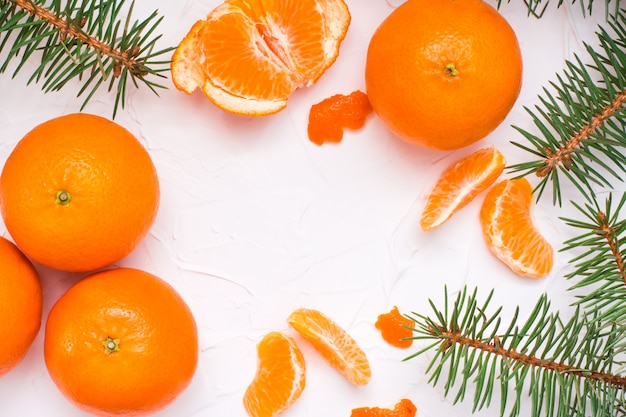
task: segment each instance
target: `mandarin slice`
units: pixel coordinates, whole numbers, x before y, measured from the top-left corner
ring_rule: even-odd
[[[277,331],[273,331],[264,336],[257,346],[258,356],[257,370],[253,380],[245,392],[243,400],[245,409],[251,417],[272,417],[282,413],[292,405],[300,396],[305,386],[305,364],[303,355],[293,339]]]
[[[366,385],[371,377],[371,370],[369,362],[365,353],[348,333],[335,322],[317,310],[301,308],[293,311],[287,319],[288,323],[324,357],[328,362],[351,382],[357,385]]]
[[[217,107],[235,114],[261,116],[275,113],[286,107],[288,97],[300,87],[312,85],[335,61],[351,20],[350,12],[343,0],[227,0],[208,14],[206,19],[196,22],[180,43],[173,55],[171,66],[172,81],[178,89],[188,94],[200,88]]]
[[[351,413],[351,417],[414,417],[417,411],[416,407],[410,399],[401,399],[395,406],[393,409],[374,407],[362,407],[353,409]]]
[[[420,220],[420,225],[423,231],[431,231],[445,222],[455,213],[467,205],[478,195],[494,183],[504,170],[505,164],[505,158],[494,146],[476,151],[454,163],[444,170],[433,189],[429,195]]]
[[[532,188],[529,182],[524,178],[518,179],[507,179],[493,186],[488,192],[481,208],[480,217],[484,236],[489,250],[501,261],[517,274],[530,277],[538,278],[546,276],[552,270],[554,254],[552,246],[541,234],[534,224],[531,213],[532,197]]]
[[[312,106],[309,115],[308,129],[307,130],[310,141],[318,145],[326,143],[340,143],[343,137],[343,129],[346,128],[354,130],[359,129],[364,126],[367,116],[371,114],[373,110],[365,93],[359,90],[357,90],[347,95],[339,94],[331,96]]]
[[[410,338],[413,333],[412,328],[416,325],[414,321],[402,315],[395,305],[393,309],[386,313],[379,315],[375,324],[375,327],[380,330],[383,338],[386,342],[395,347],[402,348],[407,348],[412,345],[412,341]]]

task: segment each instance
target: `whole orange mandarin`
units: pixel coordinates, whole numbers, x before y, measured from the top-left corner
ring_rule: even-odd
[[[492,6],[481,0],[409,0],[393,11],[381,24],[371,38],[367,54],[365,73],[366,90],[375,113],[394,134],[414,145],[443,150],[458,149],[482,139],[497,127],[506,117],[519,95],[522,81],[522,57],[516,36],[510,25]]]
[[[14,241],[25,254],[35,261],[52,268],[70,271],[88,271],[103,267],[128,255],[147,234],[156,217],[160,195],[157,174],[149,154],[142,145],[128,130],[113,122],[98,116],[86,114],[71,114],[47,121],[34,128],[21,139],[7,159],[0,178],[0,207],[6,226]]]
[[[51,378],[65,397],[77,407],[96,416],[145,416],[165,408],[188,386],[196,370],[198,358],[198,340],[196,323],[188,306],[174,288],[160,278],[140,270],[129,268],[119,268],[92,274],[71,287],[52,307],[46,325],[44,343],[45,362]]]
[[[32,344],[41,326],[42,312],[42,290],[39,277],[33,265],[15,244],[0,236],[0,355],[0,376],[7,373],[20,363]]]

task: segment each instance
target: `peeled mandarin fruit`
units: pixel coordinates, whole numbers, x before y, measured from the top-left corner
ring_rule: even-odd
[[[481,209],[480,216],[484,237],[489,250],[512,270],[519,275],[537,278],[546,276],[552,270],[554,254],[552,246],[541,234],[534,224],[531,213],[532,197],[532,187],[526,178],[508,179],[500,182],[492,187],[487,194]]]
[[[324,357],[328,362],[351,382],[357,385],[366,385],[371,377],[371,369],[366,355],[353,338],[342,328],[332,320],[317,310],[301,308],[293,311],[287,319],[288,323]]]
[[[305,386],[305,364],[303,355],[293,339],[279,332],[274,331],[267,334],[259,343],[257,347],[258,353],[258,359],[256,375],[244,394],[244,406],[251,417],[273,417],[287,410],[300,396]]]
[[[343,0],[227,0],[209,13],[205,20],[198,21],[180,43],[172,57],[171,72],[174,85],[180,90],[189,94],[199,88],[218,107],[229,112],[241,115],[261,116],[275,113],[286,107],[288,98],[299,88],[312,85],[335,61],[351,20],[350,12]]]
[[[19,250],[15,244],[0,236],[0,306],[0,376],[4,375],[13,369],[21,362],[28,351],[39,331],[41,325],[43,301],[42,289],[39,276],[30,260]]]
[[[503,121],[519,96],[522,82],[522,57],[517,38],[512,28],[493,6],[482,0],[409,0],[397,7],[380,25],[371,38],[367,53],[365,71],[366,92],[375,112],[392,133],[414,145],[443,150],[458,149],[482,139]]]
[[[423,231],[431,231],[445,222],[456,212],[467,205],[478,195],[494,183],[504,170],[505,164],[505,158],[497,149],[491,147],[476,151],[451,165],[443,172],[429,195],[420,220],[420,225]]]

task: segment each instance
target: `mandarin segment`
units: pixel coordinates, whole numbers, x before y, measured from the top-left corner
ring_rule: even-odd
[[[420,221],[420,225],[423,231],[430,232],[445,222],[455,213],[471,202],[476,196],[484,191],[495,182],[502,173],[505,166],[505,158],[494,146],[476,151],[454,163],[444,170],[427,199]]]
[[[414,417],[417,411],[417,409],[413,402],[409,399],[403,398],[392,409],[376,407],[362,407],[353,409],[350,417]]]
[[[306,384],[305,371],[305,363],[303,355],[293,339],[276,330],[265,335],[257,346],[258,358],[256,374],[253,380],[246,390],[243,399],[244,406],[250,417],[273,417],[282,413],[290,407],[300,396]]]
[[[481,208],[480,215],[484,238],[489,249],[495,256],[517,274],[535,278],[545,277],[551,271],[554,260],[554,252],[552,246],[542,235],[534,224],[531,211],[533,191],[530,183],[524,178],[504,180],[493,186],[488,192]]]
[[[39,331],[42,319],[43,297],[41,284],[39,275],[31,262],[18,248],[15,244],[0,236],[0,349],[0,377],[12,370],[21,362],[28,351]]]
[[[297,2],[284,0],[261,1],[227,0],[209,13],[206,19],[196,22],[174,52],[171,65],[172,81],[178,89],[189,94],[199,88],[217,107],[235,114],[258,116],[276,113],[286,107],[289,96],[298,89],[315,83],[336,60],[341,43],[346,35],[351,18],[349,10],[343,0],[301,0]]]
[[[410,339],[413,334],[414,321],[402,315],[396,305],[388,312],[379,315],[375,324],[376,328],[381,331],[381,335],[386,342],[395,347],[402,348],[409,348],[412,344],[412,340]]]
[[[392,133],[414,145],[443,150],[457,149],[478,141],[494,130],[505,118],[519,96],[522,80],[522,57],[517,38],[512,28],[493,6],[482,0],[410,0],[400,5],[380,24],[371,38],[367,53],[365,71],[366,92],[376,113]]]
[[[45,328],[44,347],[45,363],[51,378],[62,394],[79,409],[96,416],[147,416],[165,408],[186,389],[195,373],[199,356],[197,326],[191,311],[180,295],[165,281],[147,272],[130,268],[118,268],[92,274],[79,281],[60,297],[50,311]]]
[[[371,370],[369,362],[365,353],[348,333],[334,321],[317,310],[301,308],[292,312],[286,321],[325,358],[328,362],[351,382],[357,385],[366,385],[371,377]]]

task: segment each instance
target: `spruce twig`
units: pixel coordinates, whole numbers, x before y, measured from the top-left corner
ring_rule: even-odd
[[[568,416],[585,417],[589,416],[602,417],[621,415],[619,410],[624,401],[626,377],[614,372],[615,363],[613,359],[620,342],[624,340],[624,326],[606,326],[577,309],[569,320],[564,321],[557,312],[552,312],[548,296],[542,295],[526,321],[520,322],[518,308],[509,323],[502,327],[501,308],[490,309],[493,290],[483,302],[479,302],[476,289],[471,293],[464,287],[453,301],[446,290],[444,310],[437,309],[431,301],[432,317],[413,312],[409,317],[415,321],[414,339],[428,342],[425,348],[411,356],[407,360],[434,349],[435,353],[427,369],[432,384],[443,380],[446,395],[456,389],[455,402],[463,401],[473,385],[473,406],[474,412],[490,405],[495,389],[500,388],[500,414],[515,417],[521,415],[559,417]],[[530,414],[522,413],[522,401],[526,388],[532,400]],[[513,405],[507,402],[513,396]]]
[[[573,271],[565,277],[578,282],[570,289],[585,288],[589,290],[584,296],[579,296],[577,303],[581,305],[598,319],[606,323],[613,323],[622,321],[626,315],[626,306],[623,302],[626,298],[626,229],[626,222],[620,217],[626,204],[626,193],[617,203],[613,203],[613,195],[609,194],[603,209],[596,203],[583,206],[573,203],[585,220],[580,220],[568,218],[562,218],[567,225],[581,230],[582,234],[565,242],[564,250],[572,250],[583,247],[585,251],[569,262],[575,266]]]
[[[550,83],[554,93],[544,87],[543,95],[534,110],[525,108],[542,136],[535,135],[519,127],[515,127],[529,143],[528,145],[515,142],[513,144],[529,152],[535,160],[513,165],[507,168],[519,176],[534,174],[540,178],[535,193],[538,200],[550,182],[552,187],[553,203],[562,205],[561,188],[564,176],[573,185],[590,201],[596,187],[611,187],[611,179],[619,181],[626,170],[626,157],[623,152],[626,141],[626,113],[624,105],[626,97],[626,18],[621,11],[617,21],[609,23],[616,35],[612,36],[601,27],[597,35],[600,43],[600,53],[585,43],[586,50],[593,63],[586,66],[579,57],[567,62],[564,74],[557,76],[557,81]]]
[[[549,5],[550,0],[523,0],[528,10],[528,14],[537,18],[541,18]],[[612,0],[605,0],[605,15],[614,17],[618,15],[620,10],[620,0],[616,0],[612,2]],[[591,15],[593,11],[593,0],[579,0],[578,2],[584,15]],[[558,0],[556,7],[559,8],[563,5],[564,1],[562,0]],[[497,7],[501,6],[503,0],[497,0]],[[572,0],[571,3],[576,3],[576,0]]]
[[[24,69],[37,52],[41,58],[27,84],[42,81],[43,92],[57,91],[76,78],[83,82],[77,96],[85,96],[81,111],[101,87],[105,87],[116,95],[113,111],[114,118],[119,107],[124,107],[128,81],[138,87],[141,83],[157,94],[157,89],[165,87],[151,80],[151,76],[164,77],[163,73],[169,70],[169,60],[159,58],[175,48],[158,49],[156,45],[161,36],[154,33],[162,20],[156,11],[142,21],[132,21],[133,1],[125,18],[121,15],[125,0],[50,0],[47,5],[45,0],[0,0],[0,53],[6,50],[6,56],[0,65],[0,73],[6,72],[13,61],[17,61],[12,77]]]

